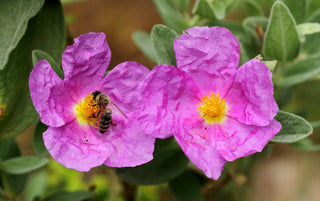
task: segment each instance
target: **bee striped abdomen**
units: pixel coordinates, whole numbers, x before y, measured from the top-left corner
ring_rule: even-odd
[[[106,131],[109,127],[109,126],[112,122],[112,112],[110,108],[106,108],[106,110],[102,113],[101,114],[99,125],[99,129],[100,133],[102,133],[106,132]]]

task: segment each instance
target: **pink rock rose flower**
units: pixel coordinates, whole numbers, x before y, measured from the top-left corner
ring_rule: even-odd
[[[274,119],[279,109],[273,97],[272,73],[262,62],[256,59],[252,59],[239,68],[240,47],[238,41],[229,30],[221,27],[193,27],[185,31],[174,43],[174,47],[178,69],[172,66],[164,65],[155,67],[147,77],[141,92],[141,97],[150,97],[140,105],[142,113],[139,117],[141,127],[147,133],[156,137],[165,138],[173,135],[183,151],[190,160],[210,178],[218,179],[226,161],[232,161],[240,157],[244,157],[262,150],[265,146],[281,129],[281,124]]]
[[[153,157],[154,144],[155,138],[144,133],[140,128],[136,120],[137,101],[140,96],[140,85],[149,72],[147,68],[134,62],[125,62],[117,66],[105,76],[104,75],[109,64],[111,56],[110,50],[103,33],[88,33],[75,39],[73,45],[66,47],[62,57],[62,65],[64,73],[64,80],[60,79],[46,60],[40,60],[36,65],[30,75],[29,82],[31,97],[41,121],[50,127],[43,134],[44,143],[49,152],[54,159],[66,167],[81,171],[88,171],[92,168],[103,164],[114,167],[136,166],[150,161]],[[99,130],[99,118],[102,109],[93,99],[95,91],[99,91],[109,96],[111,103],[107,105],[112,111],[112,121],[105,133],[101,134]]]

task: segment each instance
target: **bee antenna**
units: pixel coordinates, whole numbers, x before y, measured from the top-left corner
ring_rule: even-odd
[[[112,105],[116,107],[121,114],[126,118],[128,119],[128,117],[126,115],[118,106],[111,102]]]

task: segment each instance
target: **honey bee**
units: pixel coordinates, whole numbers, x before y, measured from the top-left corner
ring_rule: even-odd
[[[106,95],[99,91],[95,91],[91,94],[93,95],[93,100],[94,100],[96,104],[93,106],[98,105],[100,108],[100,110],[97,116],[100,116],[99,125],[99,131],[102,135],[109,127],[111,125],[109,124],[114,125],[112,121],[112,111],[111,109],[107,107],[110,103],[111,104],[116,107],[123,116],[127,118],[127,116],[121,111],[119,107],[118,107],[113,103],[111,101],[109,97],[109,96]]]

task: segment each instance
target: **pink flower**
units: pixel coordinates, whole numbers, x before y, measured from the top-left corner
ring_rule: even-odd
[[[117,66],[105,76],[104,75],[109,64],[111,56],[110,50],[103,33],[88,33],[75,39],[73,45],[66,47],[62,57],[62,65],[64,73],[64,80],[60,79],[46,60],[39,61],[30,74],[29,83],[32,100],[42,122],[50,127],[43,134],[44,143],[49,152],[55,160],[67,167],[80,171],[88,171],[93,167],[103,164],[114,167],[136,166],[150,161],[153,157],[154,137],[145,134],[140,128],[136,120],[137,101],[140,97],[139,92],[141,83],[149,72],[148,68],[133,62],[125,62]],[[94,91],[99,91],[109,96],[111,102],[106,106],[112,110],[112,122],[103,135],[99,131],[99,119],[104,110],[94,99]]]
[[[239,68],[240,47],[238,41],[227,29],[220,27],[195,27],[185,31],[174,43],[174,48],[177,61],[177,68],[165,65],[155,67],[146,79],[141,93],[141,97],[151,97],[140,105],[142,112],[139,117],[140,125],[148,134],[161,138],[165,138],[173,135],[188,158],[210,178],[218,179],[226,161],[231,161],[261,151],[268,142],[281,128],[281,124],[273,119],[279,110],[273,96],[272,74],[261,61],[254,59],[249,61]]]

